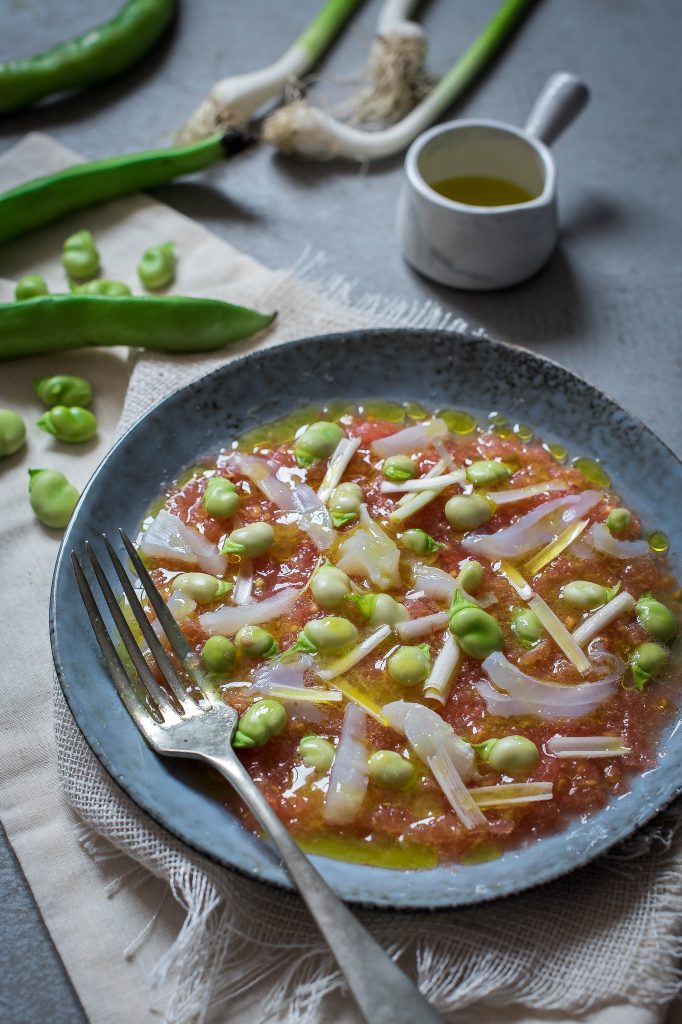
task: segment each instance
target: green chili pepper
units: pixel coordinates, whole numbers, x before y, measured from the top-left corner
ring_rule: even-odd
[[[131,290],[126,283],[115,280],[101,279],[97,279],[88,282],[82,285],[75,286],[72,290],[76,293],[94,295],[117,296],[131,295]]]
[[[67,213],[133,192],[152,188],[179,176],[193,173],[239,152],[254,140],[242,132],[232,129],[223,136],[217,135],[186,146],[144,151],[75,165],[57,173],[30,180],[0,195],[0,242],[9,240],[55,220]]]
[[[0,360],[52,353],[90,346],[124,345],[173,352],[190,352],[214,350],[246,337],[264,328],[274,319],[274,315],[262,314],[248,308],[216,300],[176,296],[164,297],[142,296],[96,296],[71,293],[45,296],[28,302],[0,304]]]
[[[175,6],[174,0],[129,0],[113,19],[86,32],[80,36],[33,57],[0,63],[0,112],[12,111],[28,106],[43,97],[67,90],[87,86],[117,76],[137,63],[153,45],[170,22]]]
[[[36,274],[29,274],[22,277],[16,284],[14,293],[16,301],[22,301],[49,294],[49,289],[46,281],[43,276]]]
[[[137,272],[142,285],[149,290],[161,289],[171,284],[175,277],[176,266],[175,245],[174,241],[150,247],[144,252],[142,258],[137,267]]]

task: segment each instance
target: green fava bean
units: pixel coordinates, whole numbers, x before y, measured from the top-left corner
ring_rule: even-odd
[[[508,479],[511,475],[511,471],[503,463],[491,460],[481,460],[473,462],[467,469],[466,473],[468,480],[476,486],[485,486],[504,481]]]
[[[97,279],[78,286],[74,287],[73,292],[92,295],[119,296],[126,296],[131,294],[131,290],[127,284],[116,280],[104,279]]]
[[[632,517],[630,512],[625,508],[619,507],[611,510],[608,515],[606,521],[606,525],[611,533],[619,533],[625,530],[630,525]]]
[[[37,427],[54,436],[60,441],[67,443],[83,443],[94,437],[97,431],[98,426],[96,417],[90,411],[79,406],[68,406],[58,405],[43,414],[37,421]]]
[[[373,627],[384,625],[393,626],[400,622],[406,621],[409,617],[407,609],[388,594],[368,594],[364,595],[354,595],[351,599],[358,607],[360,611]]]
[[[436,552],[445,546],[438,542],[422,529],[412,528],[404,532],[401,537],[401,542],[406,549],[418,554],[424,554]]]
[[[98,273],[100,266],[100,257],[91,232],[87,230],[82,230],[68,237],[63,245],[62,264],[70,278],[85,281],[93,277]]]
[[[514,613],[512,619],[511,627],[519,642],[525,647],[529,649],[533,647],[543,636],[543,628],[540,620],[535,612],[528,608],[519,608]]]
[[[347,482],[336,487],[332,493],[329,505],[333,525],[337,528],[357,519],[364,496],[362,489],[357,483]]]
[[[233,531],[223,544],[222,552],[226,554],[235,554],[248,557],[256,557],[265,553],[274,544],[275,536],[273,527],[269,524],[264,522],[256,522]]]
[[[674,639],[678,631],[678,625],[672,613],[665,605],[658,601],[651,595],[645,594],[637,601],[636,610],[638,619],[647,632],[657,640],[670,641]]]
[[[189,573],[182,573],[173,579],[171,583],[171,592],[181,591],[199,604],[209,604],[218,600],[231,590],[233,584],[229,581],[223,581],[212,575],[199,572],[191,572]]]
[[[280,734],[287,725],[287,714],[282,704],[274,699],[264,699],[256,702],[241,716],[232,743],[234,748],[247,748],[265,745],[271,738]]]
[[[329,563],[326,563],[316,570],[312,577],[310,587],[313,596],[318,605],[325,609],[333,609],[339,607],[350,594],[350,582],[346,573]]]
[[[67,524],[78,501],[79,492],[66,478],[62,473],[53,470],[41,469],[29,469],[29,493],[31,506],[38,519],[46,526],[57,529],[63,529]]]
[[[590,581],[577,580],[565,584],[562,589],[562,598],[574,608],[582,610],[592,610],[602,606],[608,601],[609,595],[607,588]]]
[[[657,675],[667,663],[669,655],[667,650],[658,644],[651,642],[646,642],[635,648],[630,657],[629,663],[636,688],[641,691],[653,676]]]
[[[418,468],[416,464],[409,456],[403,455],[395,455],[387,458],[384,462],[382,471],[384,476],[390,481],[398,483],[415,478],[418,474]]]
[[[49,294],[49,289],[45,278],[37,274],[29,274],[22,277],[16,284],[14,293],[16,301],[25,301],[40,296]]]
[[[387,667],[390,677],[399,684],[405,686],[413,686],[423,683],[429,675],[431,668],[431,660],[428,645],[422,644],[415,646],[402,646],[389,658]]]
[[[271,658],[278,654],[280,648],[271,633],[256,625],[248,625],[239,630],[235,638],[236,645],[242,652],[250,657],[258,657]]]
[[[226,637],[217,635],[209,638],[204,645],[201,652],[201,658],[204,665],[207,670],[214,673],[225,673],[231,671],[234,665],[236,654],[236,646]]]
[[[21,449],[25,442],[26,430],[24,422],[21,416],[12,410],[0,409],[0,458],[11,456]]]
[[[34,390],[40,401],[49,408],[56,406],[85,407],[89,405],[92,399],[92,388],[88,381],[81,377],[73,375],[55,375],[47,377],[34,379],[33,384]]]
[[[497,771],[513,777],[523,777],[528,775],[537,765],[539,758],[539,751],[535,743],[526,737],[517,735],[511,735],[495,740],[490,740],[483,744],[475,746],[483,758]]]
[[[337,616],[327,616],[322,618],[310,620],[304,628],[301,638],[308,642],[312,651],[335,651],[349,646],[357,641],[359,635],[356,626],[347,619]]]
[[[466,654],[482,660],[492,653],[503,649],[504,639],[502,631],[495,618],[477,606],[463,598],[458,588],[455,592],[450,610],[449,628]]]
[[[308,426],[305,430],[296,440],[294,451],[295,458],[299,465],[306,468],[312,465],[317,459],[328,458],[334,451],[339,442],[345,435],[344,431],[338,424],[328,421],[319,421]]]
[[[368,760],[368,770],[370,779],[376,784],[384,788],[395,790],[403,790],[411,784],[415,777],[415,770],[413,765],[395,751],[381,750],[374,753]]]
[[[175,277],[177,261],[175,253],[175,242],[168,242],[150,247],[145,251],[137,267],[137,272],[142,285],[148,290],[158,290],[171,284]]]
[[[488,521],[493,513],[490,504],[483,496],[475,494],[469,495],[457,495],[449,499],[445,506],[445,514],[451,526],[456,530],[463,531],[474,529]]]
[[[302,738],[297,749],[302,762],[308,767],[312,767],[321,772],[329,772],[335,756],[335,748],[333,744],[324,738],[314,735],[309,735]]]
[[[226,518],[234,516],[238,509],[240,501],[236,486],[229,480],[223,477],[213,477],[208,480],[202,499],[202,504],[208,515],[218,518]]]
[[[484,571],[483,567],[478,561],[472,560],[467,560],[460,566],[460,571],[457,577],[457,582],[462,589],[470,593],[474,593],[482,584],[484,577]]]

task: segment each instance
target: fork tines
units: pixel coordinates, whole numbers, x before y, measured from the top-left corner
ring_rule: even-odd
[[[80,560],[74,550],[70,553],[78,587],[98,643],[113,681],[129,712],[140,724],[141,702],[149,712],[151,699],[151,710],[160,720],[190,714],[198,707],[197,702],[185,685],[166,652],[145,612],[123,564],[107,537],[102,536],[107,552],[131,610],[152,656],[169,690],[159,684],[141,651],[93,547],[86,541],[85,546],[91,565],[123,646],[132,665],[126,666],[109,634]],[[170,612],[128,536],[121,530],[121,538],[146,594],[176,658],[202,696],[202,685],[206,682],[197,655],[193,652]]]

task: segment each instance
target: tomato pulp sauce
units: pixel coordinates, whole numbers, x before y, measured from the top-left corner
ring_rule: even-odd
[[[458,735],[474,743],[519,732],[535,742],[541,759],[526,781],[553,783],[553,798],[542,802],[485,809],[486,826],[468,830],[458,819],[429,770],[412,753],[404,737],[368,718],[370,748],[397,751],[415,763],[418,778],[405,792],[393,792],[371,783],[355,822],[343,827],[326,824],[322,812],[329,777],[303,764],[296,748],[302,737],[313,732],[333,741],[339,737],[343,711],[337,706],[315,706],[312,723],[292,714],[284,732],[263,746],[239,751],[242,761],[280,817],[305,849],[341,858],[396,867],[428,867],[440,863],[470,863],[499,856],[504,849],[559,830],[574,818],[589,815],[626,790],[630,776],[655,765],[657,736],[676,706],[680,679],[675,656],[663,674],[639,693],[626,671],[622,686],[592,714],[572,721],[544,721],[534,716],[499,718],[489,713],[473,683],[484,677],[480,660],[463,657],[444,707],[424,699],[421,687],[401,687],[391,680],[384,666],[399,642],[394,635],[346,674],[346,680],[380,706],[392,700],[420,701],[438,710]],[[229,449],[195,468],[166,493],[165,508],[217,545],[230,532],[231,524],[208,516],[201,499],[210,475],[228,476],[240,489],[240,524],[265,520],[276,526],[276,546],[254,561],[254,599],[263,601],[285,586],[305,586],[320,558],[311,539],[228,464]],[[462,489],[454,485],[404,523],[394,524],[387,518],[399,495],[381,493],[382,476],[370,444],[414,423],[403,407],[391,406],[390,417],[341,406],[334,411],[347,436],[360,438],[360,445],[342,478],[361,485],[369,514],[395,541],[406,528],[420,527],[445,547],[419,559],[457,576],[460,561],[470,556],[444,515],[445,501]],[[564,488],[498,507],[480,532],[494,533],[546,501],[591,487],[580,470],[559,463],[541,443],[485,426],[460,436],[453,432],[444,443],[457,467],[482,459],[501,459],[514,473],[507,486],[517,488],[554,479]],[[528,581],[571,630],[585,617],[560,601],[561,586],[570,579],[587,579],[611,588],[619,584],[636,597],[648,590],[679,614],[679,590],[662,556],[651,553],[627,562],[603,555],[578,540]],[[504,631],[506,658],[539,680],[571,684],[584,681],[548,634],[530,651],[519,643],[511,627],[512,612],[522,603],[507,579],[482,558],[485,574],[482,588],[496,599],[490,610]],[[240,440],[239,449],[264,457],[317,491],[328,463],[321,459],[306,470],[297,466],[293,451],[295,429],[321,417],[319,408],[264,428]],[[543,745],[556,733],[574,736],[619,736],[631,751],[624,756],[566,759],[548,755]],[[295,642],[306,621],[323,614],[307,589],[284,619],[265,624],[283,650]],[[626,663],[633,646],[650,639],[634,614],[621,616],[600,634],[607,648]],[[222,695],[241,714],[253,700],[243,682],[254,662],[240,656],[234,670],[219,681]],[[420,596],[407,600],[411,618],[447,609],[444,602]],[[586,516],[590,523],[603,521],[620,500],[606,488],[600,501]],[[414,589],[409,554],[401,550],[402,589],[391,593],[400,602]],[[480,760],[475,786],[513,782]],[[198,654],[207,637],[192,617],[181,625]],[[241,803],[219,788],[223,800],[255,831],[258,827]],[[440,453],[430,447],[416,456],[421,475],[438,463]],[[411,642],[427,642],[434,661],[444,640],[442,629]],[[351,602],[341,613],[366,632],[368,624]],[[156,564],[153,574],[157,584],[166,589],[174,571]],[[355,528],[353,523],[339,529],[336,543],[325,555],[334,563],[338,544]],[[641,526],[636,515],[619,539],[630,540],[641,536]],[[237,573],[238,561],[229,564],[226,579]],[[308,683],[320,685],[313,674]]]

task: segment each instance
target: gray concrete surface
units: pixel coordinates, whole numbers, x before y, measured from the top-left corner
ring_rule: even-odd
[[[682,455],[680,311],[682,304],[679,99],[682,88],[682,20],[676,0],[540,0],[490,74],[453,110],[453,115],[490,116],[522,124],[545,79],[555,70],[571,70],[584,77],[593,91],[592,104],[555,148],[559,164],[562,240],[550,263],[535,279],[508,291],[491,294],[462,294],[433,286],[405,267],[395,244],[394,215],[401,178],[400,158],[363,170],[349,164],[309,165],[286,160],[261,147],[201,176],[158,189],[158,197],[199,220],[238,247],[273,267],[290,265],[308,245],[326,252],[328,269],[356,281],[356,293],[379,292],[418,301],[433,299],[494,335],[528,346],[574,368],[638,415]],[[270,63],[319,5],[318,0],[184,1],[176,26],[143,67],[119,81],[28,113],[0,119],[0,149],[9,146],[29,130],[45,130],[89,158],[166,143],[215,78]],[[84,1018],[10,852],[0,853],[0,1017],[8,1024],[48,1020],[53,1024],[74,1024]],[[7,0],[1,7],[0,59],[33,53],[109,16],[118,0]],[[429,32],[431,69],[442,73],[495,9],[497,0],[441,0],[423,5],[423,20]],[[379,1],[367,3],[323,68],[325,96],[339,97],[349,91],[341,80],[361,68]]]

